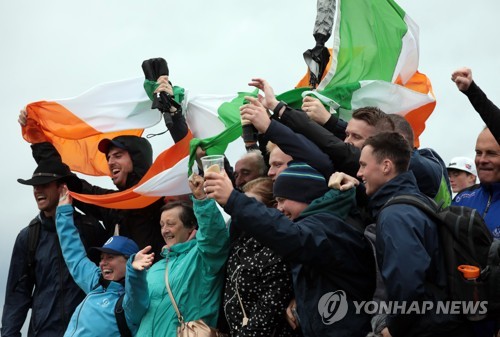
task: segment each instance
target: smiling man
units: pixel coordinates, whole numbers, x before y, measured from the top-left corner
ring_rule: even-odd
[[[475,150],[476,154],[475,161],[478,176],[480,184],[474,186],[459,193],[455,198],[453,204],[463,206],[467,206],[476,209],[483,217],[495,239],[500,239],[500,146],[489,129],[485,128],[481,132],[477,138]]]
[[[360,155],[358,176],[363,182],[366,188],[366,194],[370,197],[368,208],[376,222],[376,256],[379,270],[385,289],[386,300],[396,303],[419,303],[432,300],[434,309],[420,315],[408,313],[394,313],[386,318],[386,327],[382,332],[382,336],[470,336],[471,332],[466,328],[458,315],[448,315],[436,312],[437,302],[447,300],[446,295],[447,276],[444,263],[443,248],[439,241],[437,224],[422,211],[413,205],[405,204],[394,204],[384,207],[392,197],[400,195],[414,195],[430,205],[430,199],[420,192],[413,172],[408,170],[412,150],[408,142],[401,134],[394,132],[378,134],[367,139]]]
[[[31,179],[17,179],[20,184],[33,186],[33,194],[40,213],[31,221],[30,225],[21,230],[15,241],[5,295],[5,304],[3,310],[1,335],[6,337],[21,336],[20,332],[30,308],[32,309],[28,333],[29,336],[45,337],[60,337],[64,334],[72,313],[84,297],[84,294],[73,280],[63,259],[59,246],[54,219],[61,189],[65,182],[75,188],[80,184],[78,178],[72,174],[67,166],[60,161],[42,160],[35,170]],[[108,236],[103,227],[93,218],[76,213],[72,216],[76,229],[86,247],[103,245]]]

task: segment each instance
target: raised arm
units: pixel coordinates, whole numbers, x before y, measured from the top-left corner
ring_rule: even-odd
[[[328,156],[324,153],[312,142],[305,137],[295,133],[288,127],[274,120],[269,119],[265,107],[256,99],[251,97],[247,97],[250,103],[242,106],[241,111],[242,118],[248,119],[264,137],[278,145],[282,151],[291,156],[296,160],[305,162],[320,172],[327,178],[333,171],[333,166]]]
[[[56,212],[56,227],[60,242],[63,255],[69,271],[75,281],[84,292],[88,293],[95,288],[98,283],[101,273],[100,269],[88,258],[78,232],[74,224],[73,215],[74,210],[71,204],[71,197],[66,186],[64,186],[60,195],[60,200]]]
[[[193,194],[193,209],[198,222],[198,230],[196,234],[197,248],[206,263],[207,269],[210,274],[215,274],[219,272],[225,263],[229,253],[229,233],[226,227],[224,219],[215,202],[212,198],[207,200],[203,185],[204,179],[200,176],[194,175],[189,179],[189,184]],[[229,186],[233,188],[231,181],[227,177],[223,171],[222,173],[227,179]],[[207,175],[214,174],[219,175],[219,173],[206,172]]]
[[[456,84],[458,89],[468,97],[470,102],[492,133],[499,144],[500,142],[500,110],[493,102],[489,100],[487,96],[473,80],[471,68],[461,68],[452,73],[452,79]]]

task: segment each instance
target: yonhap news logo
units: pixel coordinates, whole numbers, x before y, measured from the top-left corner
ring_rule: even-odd
[[[480,317],[484,317],[487,313],[488,301],[439,301],[435,302],[431,301],[352,301],[354,308],[356,314],[379,315],[379,314],[396,315],[423,315],[431,311],[441,314],[463,315]],[[318,305],[318,311],[325,325],[330,325],[341,320],[346,316],[349,307],[346,294],[343,290],[336,290],[338,291],[325,293],[319,300]]]
[[[318,303],[318,310],[321,316],[322,320],[325,325],[330,325],[344,318],[347,313],[348,309],[348,305],[347,301],[346,294],[343,290],[338,290],[338,291],[326,293],[320,299]]]

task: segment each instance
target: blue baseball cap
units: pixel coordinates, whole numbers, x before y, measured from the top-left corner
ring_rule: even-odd
[[[92,247],[91,250],[94,251],[96,250],[102,252],[110,254],[119,255],[130,256],[138,252],[139,248],[137,244],[132,240],[126,237],[122,236],[113,236],[107,240],[105,244],[101,247]]]

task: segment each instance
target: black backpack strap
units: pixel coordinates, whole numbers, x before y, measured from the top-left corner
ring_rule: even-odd
[[[115,313],[116,320],[120,334],[123,337],[131,337],[132,335],[130,330],[127,324],[125,314],[122,305],[125,293],[121,295],[116,303],[114,311]]]
[[[25,274],[31,282],[35,283],[35,255],[39,239],[39,237],[41,224],[40,219],[36,218],[31,221],[28,227],[28,251],[27,262],[25,266]]]
[[[382,208],[383,209],[391,205],[398,204],[406,204],[414,206],[423,211],[427,215],[436,220],[440,220],[437,215],[438,210],[439,212],[439,207],[433,199],[427,198],[432,205],[432,207],[421,199],[415,196],[411,195],[399,195],[391,198],[386,202]]]

